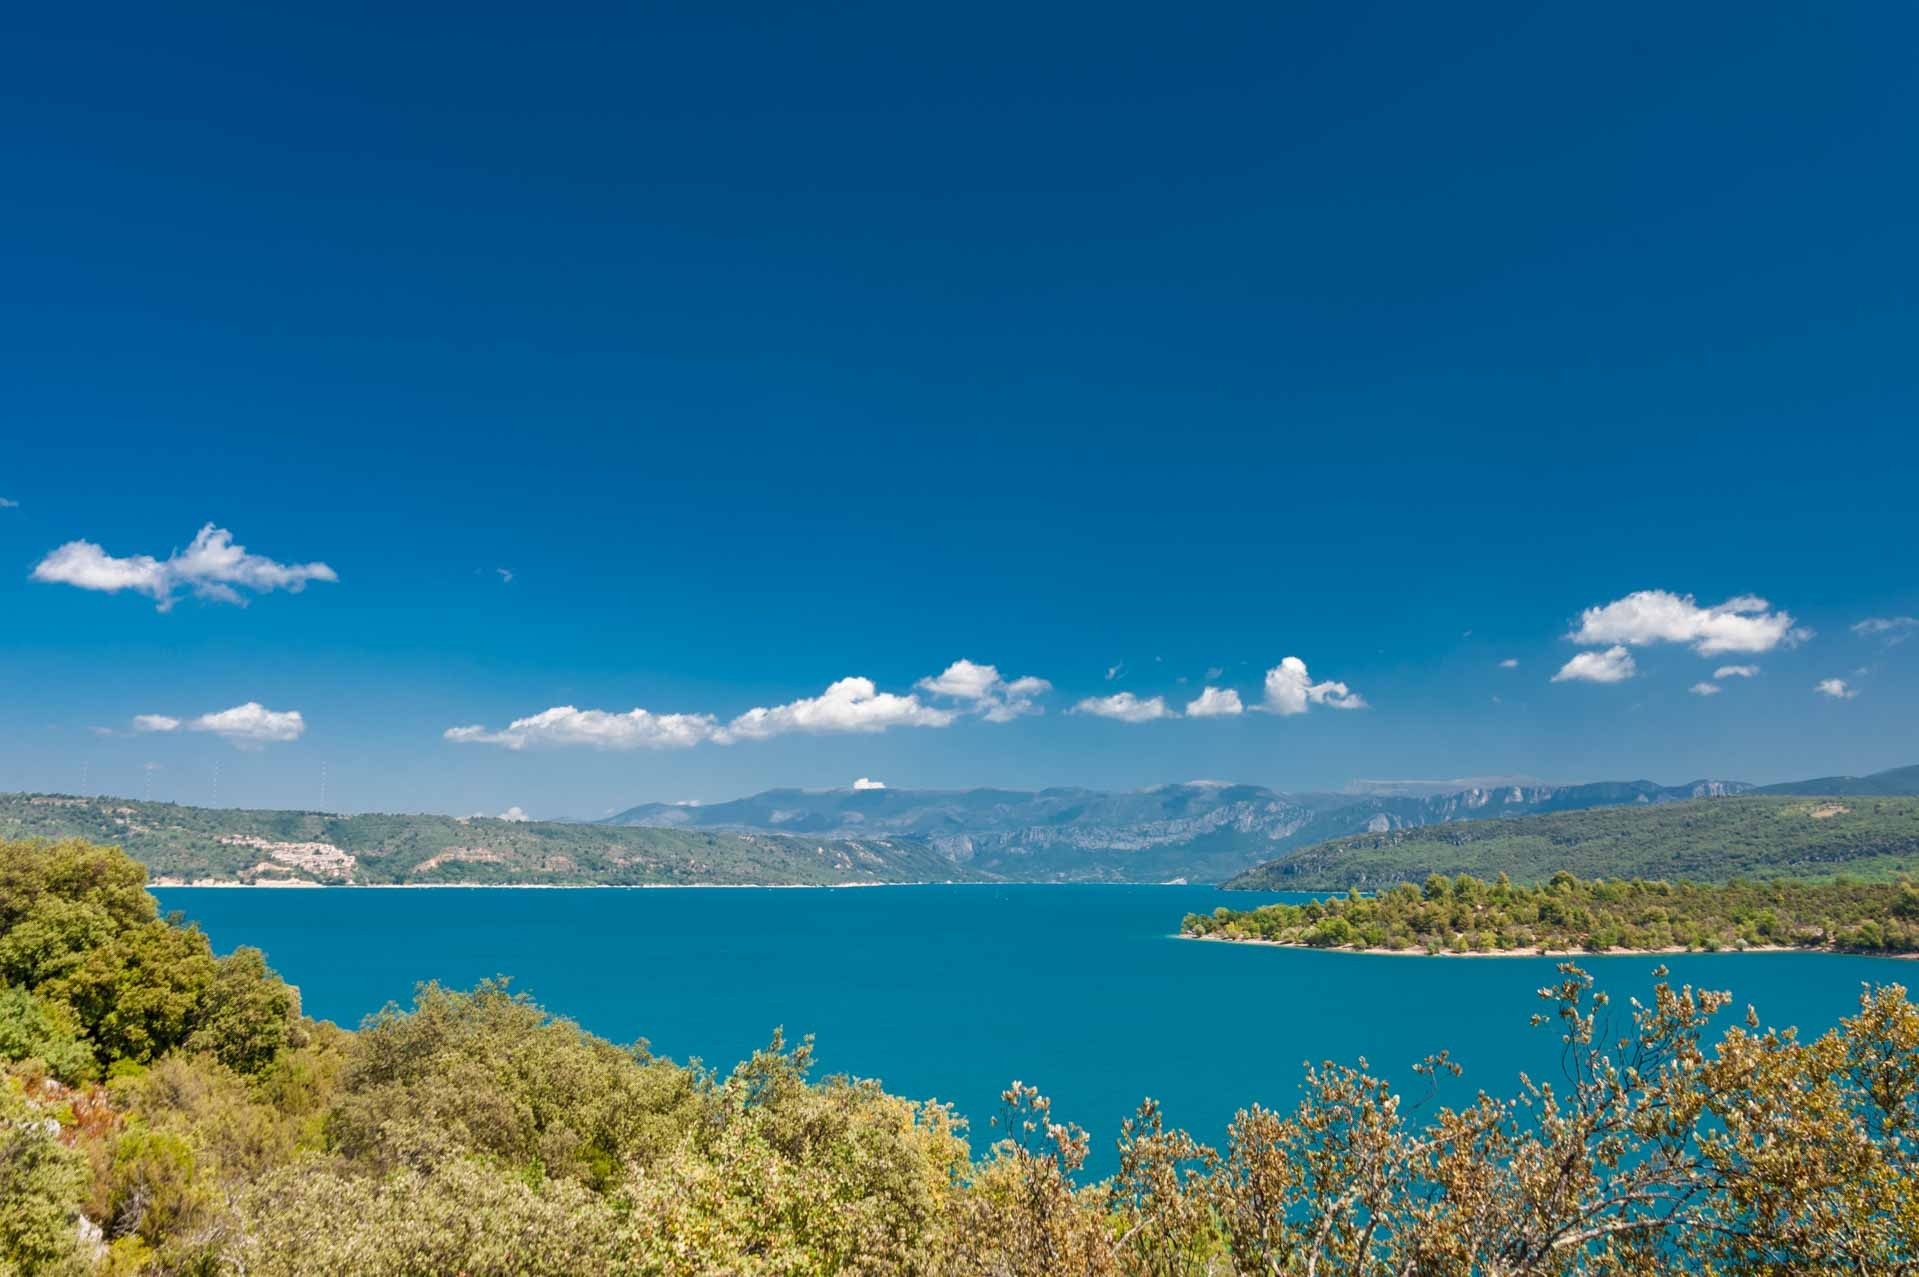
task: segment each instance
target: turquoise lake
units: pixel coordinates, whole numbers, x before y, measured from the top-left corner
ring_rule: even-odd
[[[219,950],[254,944],[301,990],[307,1013],[349,1026],[428,979],[460,987],[502,973],[551,1010],[619,1042],[645,1037],[656,1052],[727,1069],[783,1025],[791,1037],[816,1034],[820,1069],[877,1078],[897,1094],[950,1101],[972,1122],[976,1150],[990,1141],[999,1091],[1016,1078],[1053,1096],[1056,1115],[1092,1132],[1094,1173],[1110,1170],[1119,1122],[1148,1094],[1164,1102],[1169,1120],[1216,1144],[1235,1110],[1253,1101],[1290,1107],[1306,1060],[1369,1061],[1411,1085],[1410,1063],[1445,1048],[1467,1069],[1443,1094],[1463,1104],[1478,1087],[1509,1094],[1520,1070],[1557,1077],[1557,1031],[1529,1027],[1536,990],[1555,976],[1554,958],[1454,959],[1324,953],[1180,940],[1174,934],[1184,913],[1279,898],[1200,887],[928,886],[842,889],[471,889],[337,890],[161,889],[154,894],[204,927]],[[1906,982],[1919,968],[1898,960],[1810,954],[1727,954],[1664,958],[1675,980],[1734,992],[1728,1025],[1751,1003],[1766,1023],[1820,1031],[1854,1010],[1862,983]],[[1590,958],[1586,963],[1623,1010],[1626,995],[1646,996],[1657,957]]]

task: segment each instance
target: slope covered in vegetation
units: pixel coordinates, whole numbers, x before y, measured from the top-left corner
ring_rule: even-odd
[[[914,1274],[997,1277],[1271,1274],[1608,1274],[1708,1270],[1727,1275],[1912,1272],[1919,1261],[1919,1014],[1899,986],[1865,990],[1857,1015],[1815,1041],[1741,1026],[1713,1032],[1726,995],[1667,987],[1607,1029],[1606,999],[1575,966],[1562,966],[1538,1019],[1564,1042],[1565,1078],[1419,1112],[1363,1066],[1310,1068],[1293,1111],[1242,1110],[1216,1149],[1165,1125],[1150,1100],[1121,1132],[1117,1175],[1096,1185],[1076,1182],[1088,1140],[1033,1089],[1014,1082],[995,1126],[971,1131],[947,1107],[892,1097],[871,1081],[809,1078],[810,1047],[773,1042],[724,1077],[600,1040],[492,982],[466,993],[425,985],[409,1010],[389,1006],[352,1033],[309,1020],[256,952],[215,957],[201,933],[159,916],[137,865],[115,851],[80,844],[8,843],[0,857],[0,1272],[44,1274],[467,1274]],[[1439,1056],[1420,1067],[1435,1088],[1455,1071]]]
[[[203,881],[443,884],[447,883],[584,885],[815,884],[970,880],[979,876],[909,839],[834,840],[715,830],[688,831],[429,815],[339,815],[316,812],[201,808],[109,798],[0,794],[0,838],[76,838],[121,846],[164,884]]]
[[[1655,806],[1597,809],[1448,824],[1337,839],[1289,853],[1224,883],[1227,888],[1278,890],[1380,890],[1402,882],[1420,883],[1433,874],[1491,879],[1503,873],[1520,882],[1539,882],[1562,869],[1580,877],[1641,878],[1715,882],[1741,878],[1823,878],[1841,874],[1886,882],[1919,868],[1919,797],[1828,797],[1741,796]]]
[[[1188,936],[1315,947],[1456,953],[1711,950],[1775,947],[1875,953],[1919,953],[1919,892],[1909,884],[1820,883],[1785,881],[1715,885],[1617,880],[1582,881],[1563,871],[1539,887],[1434,875],[1419,889],[1405,882],[1376,896],[1352,895],[1294,905],[1284,903],[1186,916],[1182,930]]]

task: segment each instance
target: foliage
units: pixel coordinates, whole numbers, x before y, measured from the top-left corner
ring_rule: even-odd
[[[467,994],[423,985],[410,1012],[389,1006],[370,1019],[357,1036],[326,1123],[329,1145],[346,1157],[385,1170],[437,1162],[436,1148],[483,1153],[505,1166],[603,1188],[627,1166],[655,1161],[699,1118],[702,1099],[695,1075],[635,1050],[622,1049],[548,1015],[523,996],[510,994],[502,981],[489,981]]]
[[[93,1052],[83,1039],[76,1019],[64,1006],[37,997],[26,989],[0,986],[0,1061],[39,1060],[55,1078],[69,1085],[84,1080],[96,1072]]]
[[[75,1273],[88,1271],[74,1221],[88,1189],[88,1168],[84,1157],[59,1139],[60,1123],[47,1105],[34,1102],[20,1078],[0,1078],[0,1273]]]
[[[202,932],[159,916],[156,901],[144,891],[142,867],[114,850],[73,841],[51,842],[0,843],[0,981],[31,994],[48,1029],[46,1064],[71,1076],[76,1070],[57,1044],[61,1036],[86,1040],[100,1066],[120,1061],[147,1062],[182,1044],[207,1051],[245,1071],[264,1067],[296,1031],[297,997],[266,966],[258,951],[244,950],[217,960]]]
[[[201,943],[141,940],[144,964],[179,963],[191,978],[108,963],[127,990],[199,988],[169,1043],[68,1036],[98,1055],[108,1081],[67,1086],[31,1055],[0,1076],[0,1274],[565,1274],[923,1274],[927,1277],[1275,1277],[1571,1277],[1690,1271],[1745,1277],[1851,1272],[1919,1275],[1919,1012],[1898,985],[1864,990],[1857,1014],[1811,1042],[1748,1022],[1712,1037],[1728,995],[1659,983],[1650,1005],[1632,1004],[1621,1024],[1584,971],[1562,964],[1534,1022],[1561,1039],[1563,1077],[1523,1080],[1517,1095],[1438,1103],[1457,1071],[1443,1055],[1417,1066],[1428,1094],[1409,1099],[1364,1064],[1310,1067],[1297,1106],[1239,1112],[1218,1151],[1171,1127],[1150,1099],[1121,1130],[1118,1173],[1103,1183],[1080,1182],[1090,1140],[1036,1089],[1016,1082],[1005,1092],[994,1143],[975,1160],[950,1108],[893,1097],[872,1081],[811,1077],[812,1044],[774,1040],[723,1077],[598,1039],[491,980],[466,993],[424,984],[410,1008],[386,1007],[353,1033],[302,1019],[254,952],[212,960]],[[110,885],[126,877],[87,848],[0,844],[0,949],[44,978],[9,991],[20,1023],[63,1024],[46,988],[153,925],[198,937]],[[1581,884],[1566,875],[1540,892],[1443,878],[1391,894],[1408,918],[1522,899],[1590,907],[1600,891],[1694,892],[1655,884]],[[1802,884],[1766,906],[1794,919]],[[1847,888],[1860,909],[1886,888]],[[1899,894],[1894,917],[1919,912]]]
[[[1186,916],[1182,931],[1191,936],[1315,947],[1444,953],[1709,950],[1772,947],[1899,953],[1919,952],[1919,891],[1910,884],[1819,883],[1783,881],[1713,885],[1615,880],[1582,881],[1563,871],[1542,886],[1519,886],[1502,876],[1490,884],[1471,877],[1430,876],[1422,889],[1403,883],[1376,896],[1349,895],[1299,904],[1280,904]]]
[[[1871,796],[1825,799],[1798,797],[1742,796],[1638,807],[1611,807],[1487,820],[1469,820],[1339,838],[1297,850],[1227,881],[1225,887],[1268,890],[1382,890],[1401,882],[1420,882],[1434,873],[1539,882],[1562,870],[1586,877],[1661,878],[1717,883],[1738,878],[1824,879],[1842,874],[1885,882],[1919,869],[1919,797]]]

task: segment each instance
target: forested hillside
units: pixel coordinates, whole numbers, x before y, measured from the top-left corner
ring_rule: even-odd
[[[815,884],[967,880],[978,876],[912,841],[885,839],[835,840],[725,831],[689,831],[423,815],[336,815],[316,812],[198,808],[109,798],[0,794],[0,838],[80,838],[121,847],[147,867],[156,882],[232,881],[378,884],[511,883],[569,885]]]
[[[1842,873],[1880,881],[1919,869],[1919,797],[1822,798],[1743,796],[1657,806],[1609,808],[1450,824],[1341,838],[1295,851],[1226,882],[1225,887],[1278,890],[1379,889],[1440,874],[1495,878],[1504,872],[1517,882],[1539,882],[1562,870],[1581,877],[1682,879],[1709,883],[1736,878],[1822,878]]]

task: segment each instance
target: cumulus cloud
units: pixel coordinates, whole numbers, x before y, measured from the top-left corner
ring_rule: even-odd
[[[1703,681],[1694,684],[1689,689],[1691,694],[1699,696],[1711,696],[1720,694],[1723,690],[1717,683]]]
[[[1516,669],[1519,665],[1519,661],[1515,658],[1507,658],[1499,662],[1499,668],[1506,669]]]
[[[684,748],[720,738],[722,732],[712,714],[655,714],[639,707],[625,713],[578,709],[570,705],[553,707],[534,715],[518,719],[496,732],[478,724],[448,728],[442,738],[455,743],[480,743],[497,745],[517,751],[532,746],[585,746],[604,750],[659,749]]]
[[[1208,681],[1220,678],[1224,672],[1223,667],[1213,666],[1207,669],[1205,673],[1205,677]]]
[[[1140,723],[1177,716],[1177,712],[1170,709],[1160,695],[1144,700],[1130,692],[1120,692],[1108,696],[1086,698],[1074,705],[1069,713],[1086,714],[1132,723]]]
[[[859,777],[853,783],[852,788],[856,791],[886,790],[887,786],[885,782],[865,777]]]
[[[1288,656],[1265,674],[1263,710],[1284,716],[1304,713],[1315,703],[1338,709],[1367,709],[1367,702],[1343,682],[1335,681],[1312,682],[1305,662],[1296,656]]]
[[[1108,667],[1105,673],[1105,677],[1106,681],[1113,681],[1124,671],[1124,663],[1117,663]]]
[[[132,722],[133,730],[141,732],[160,733],[177,731],[181,726],[181,719],[159,714],[141,714],[133,717]]]
[[[0,497],[0,509],[5,509],[18,508],[19,502],[16,500]]]
[[[1846,680],[1838,678],[1828,678],[1817,683],[1814,688],[1817,693],[1834,699],[1845,700],[1854,698],[1858,695],[1857,689],[1850,687]]]
[[[1919,630],[1919,618],[1909,616],[1869,617],[1850,627],[1853,633],[1862,637],[1882,639],[1888,647],[1898,644],[1909,638],[1915,630]]]
[[[992,722],[1005,722],[1026,715],[1044,713],[1036,698],[1051,691],[1053,685],[1046,679],[1030,676],[1009,680],[1003,679],[995,666],[962,659],[956,661],[940,674],[919,680],[915,686],[931,694],[967,702],[970,709]]]
[[[250,702],[221,711],[202,715],[184,724],[186,730],[216,734],[239,748],[256,748],[269,743],[284,743],[297,740],[305,731],[304,719],[299,711],[273,711],[256,702]]]
[[[836,680],[818,697],[801,699],[776,707],[756,707],[732,719],[725,732],[735,739],[761,739],[791,733],[881,732],[893,727],[946,727],[959,716],[956,711],[930,706],[915,696],[879,692],[872,680],[856,676]]]
[[[1185,709],[1186,716],[1199,718],[1219,716],[1232,716],[1241,714],[1244,709],[1238,692],[1233,689],[1221,689],[1209,686],[1204,688],[1200,696],[1189,702]]]
[[[1606,684],[1622,682],[1636,675],[1636,665],[1633,657],[1625,646],[1617,645],[1603,651],[1579,652],[1554,675],[1552,682],[1583,681]]]
[[[1738,678],[1754,678],[1760,673],[1760,666],[1749,664],[1744,665],[1728,665],[1717,668],[1713,675],[1713,679]]]
[[[820,695],[773,706],[754,707],[723,723],[712,713],[657,713],[639,707],[623,713],[558,705],[495,730],[479,723],[448,728],[441,735],[449,742],[490,744],[518,750],[533,746],[585,746],[610,750],[686,748],[706,743],[728,745],[744,740],[762,740],[786,734],[875,733],[898,727],[945,727],[968,715],[999,723],[1042,711],[1035,700],[1052,689],[1049,681],[1031,676],[1007,680],[993,666],[960,660],[937,675],[919,681],[920,690],[958,703],[950,707],[931,703],[915,693],[880,692],[872,680],[862,677],[843,678],[829,685]]]
[[[1700,607],[1693,597],[1660,590],[1639,591],[1605,605],[1584,610],[1577,628],[1568,636],[1574,642],[1587,645],[1618,644],[1641,646],[1662,642],[1688,644],[1702,657],[1732,652],[1767,652],[1781,645],[1792,646],[1812,636],[1811,631],[1797,628],[1790,613],[1773,610],[1767,600],[1756,596],[1739,596],[1710,607]]]
[[[31,575],[34,580],[109,593],[127,590],[153,597],[161,611],[169,611],[181,589],[205,600],[245,605],[240,588],[263,594],[279,588],[298,593],[310,581],[336,582],[337,574],[326,563],[285,564],[251,553],[233,542],[231,533],[208,522],[184,551],[176,551],[164,560],[147,555],[112,557],[97,543],[78,539],[56,548],[36,565]]]

